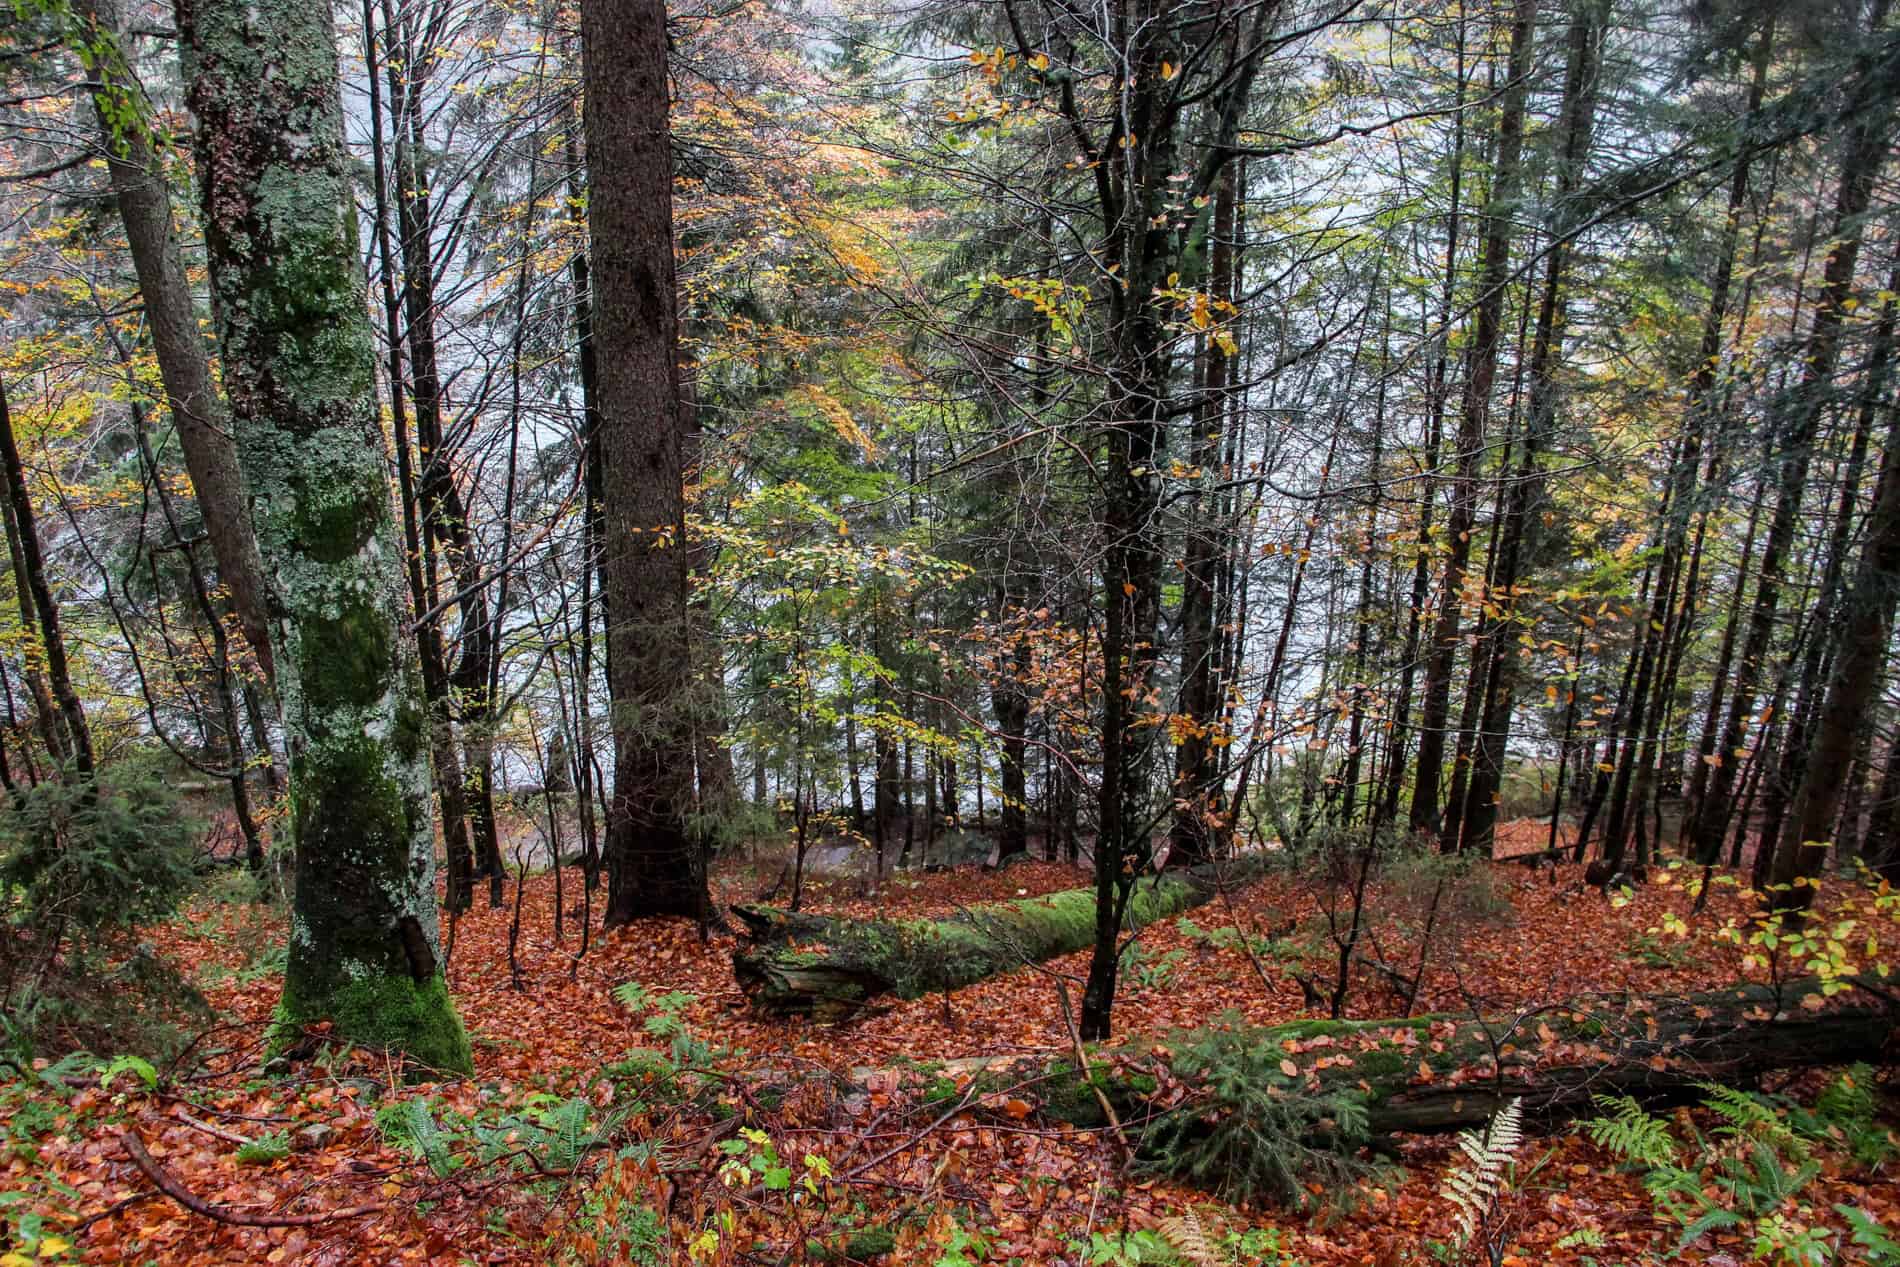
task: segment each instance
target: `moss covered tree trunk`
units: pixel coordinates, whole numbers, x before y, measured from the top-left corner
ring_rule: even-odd
[[[1296,1128],[1309,1143],[1352,1148],[1377,1135],[1452,1131],[1484,1124],[1501,1106],[1520,1096],[1531,1118],[1545,1123],[1596,1112],[1596,1097],[1625,1094],[1651,1105],[1700,1100],[1704,1081],[1742,1087],[1768,1072],[1883,1061],[1900,1017],[1893,1004],[1877,995],[1850,991],[1812,1010],[1800,1003],[1818,990],[1817,980],[1771,986],[1747,983],[1687,996],[1584,996],[1513,1015],[1348,1021],[1301,1020],[1270,1027],[1211,1028],[1173,1032],[1163,1040],[1103,1050],[1082,1078],[1073,1060],[970,1061],[976,1089],[1031,1086],[1041,1115],[1085,1126],[1102,1124],[1098,1089],[1125,1122],[1163,1126],[1147,1143],[1186,1143],[1184,1134],[1166,1129],[1172,1113],[1191,1136],[1237,1116],[1257,1125],[1268,1115],[1248,1112],[1253,1099],[1274,1101],[1276,1129]]]
[[[692,737],[693,663],[687,605],[687,551],[684,539],[682,421],[672,217],[665,8],[661,0],[585,0],[581,13],[594,345],[597,356],[604,525],[602,594],[608,609],[608,671],[615,752],[614,784],[607,825],[608,925],[651,914],[705,915],[708,907],[702,853],[687,823],[694,804],[696,756]]]
[[[254,520],[269,577],[291,773],[296,893],[280,1019],[287,1026],[328,1018],[339,1038],[402,1051],[429,1067],[466,1071],[471,1055],[439,967],[425,732],[384,465],[372,346],[348,175],[332,10],[297,0],[184,0],[178,5],[204,198],[207,254],[240,465],[255,498]]]
[[[1088,948],[1096,937],[1096,892],[1091,888],[980,906],[945,920],[867,921],[791,913],[770,907],[734,907],[752,942],[734,952],[735,976],[758,1010],[784,1014],[848,1015],[876,996],[890,993],[906,999],[961,988],[1022,966]],[[1256,878],[1266,861],[1256,854],[1231,863],[1168,872],[1136,883],[1121,928],[1131,931],[1206,903],[1227,887]]]

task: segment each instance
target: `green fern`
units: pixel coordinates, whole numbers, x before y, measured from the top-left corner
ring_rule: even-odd
[[[1900,1241],[1896,1241],[1883,1225],[1864,1210],[1854,1206],[1838,1204],[1833,1208],[1845,1219],[1852,1242],[1861,1249],[1864,1261],[1872,1267],[1900,1267]]]
[[[1664,1120],[1650,1113],[1630,1095],[1608,1097],[1598,1096],[1595,1103],[1609,1115],[1595,1118],[1585,1123],[1586,1132],[1594,1143],[1611,1151],[1627,1163],[1644,1168],[1673,1165],[1677,1156],[1677,1145]]]
[[[1500,1109],[1483,1130],[1469,1130],[1458,1135],[1457,1145],[1465,1161],[1448,1175],[1440,1192],[1456,1207],[1459,1233],[1456,1246],[1461,1254],[1481,1229],[1489,1228],[1495,1220],[1499,1199],[1509,1186],[1507,1170],[1522,1142],[1522,1098],[1514,1098]]]
[[[547,1135],[546,1150],[546,1163],[549,1170],[562,1171],[570,1170],[596,1141],[597,1133],[588,1126],[589,1102],[577,1097],[567,1100],[545,1115],[543,1123]]]
[[[1807,1143],[1799,1137],[1773,1105],[1762,1098],[1745,1091],[1706,1081],[1695,1084],[1705,1095],[1705,1107],[1724,1120],[1716,1129],[1719,1134],[1742,1140],[1762,1141],[1782,1156],[1804,1162],[1811,1153]]]
[[[240,1146],[235,1155],[238,1162],[245,1165],[266,1165],[285,1158],[291,1153],[291,1143],[288,1135],[282,1131],[260,1136]]]
[[[456,1169],[456,1160],[448,1148],[448,1139],[440,1126],[435,1125],[435,1113],[430,1113],[428,1100],[404,1100],[403,1105],[403,1131],[416,1155],[426,1162],[439,1180],[446,1180]]]
[[[1755,1140],[1743,1158],[1725,1157],[1715,1178],[1718,1187],[1727,1194],[1734,1205],[1746,1213],[1758,1217],[1776,1210],[1795,1195],[1820,1173],[1819,1164],[1809,1160],[1793,1166],[1766,1140]]]
[[[1815,1111],[1818,1116],[1827,1121],[1839,1124],[1873,1122],[1879,1108],[1872,1090],[1876,1072],[1867,1063],[1855,1063],[1833,1078],[1816,1100]]]
[[[1878,1120],[1878,1105],[1873,1090],[1875,1072],[1862,1062],[1849,1067],[1832,1080],[1819,1096],[1811,1113],[1797,1109],[1790,1114],[1792,1126],[1803,1134],[1844,1148],[1860,1166],[1872,1168],[1895,1156],[1896,1144],[1892,1132]]]

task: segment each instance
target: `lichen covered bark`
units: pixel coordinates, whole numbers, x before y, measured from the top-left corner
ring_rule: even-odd
[[[330,8],[294,0],[182,0],[178,7],[197,134],[214,305],[241,467],[255,499],[254,519],[269,578],[290,762],[296,884],[281,1024],[328,1019],[341,1039],[404,1051],[433,1069],[468,1070],[469,1046],[443,984],[437,954],[433,845],[424,726],[385,475],[371,336],[358,261]]]

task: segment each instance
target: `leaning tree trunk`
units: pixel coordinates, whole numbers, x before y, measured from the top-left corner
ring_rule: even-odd
[[[616,765],[607,834],[609,926],[650,914],[704,915],[707,903],[703,858],[687,826],[694,800],[695,755],[689,713],[694,692],[687,590],[681,425],[664,6],[659,0],[590,0],[582,5],[584,120],[590,176],[588,212],[600,405],[606,554],[602,590],[610,613],[607,656]]]
[[[1839,650],[1802,767],[1805,773],[1791,814],[1778,842],[1765,838],[1760,848],[1775,850],[1770,877],[1775,887],[1772,904],[1806,908],[1812,901],[1815,886],[1796,882],[1818,874],[1826,857],[1836,813],[1852,765],[1856,738],[1881,694],[1880,681],[1900,597],[1900,459],[1900,413],[1894,413],[1889,426],[1884,459],[1857,573],[1843,604]],[[1790,744],[1797,742],[1798,730],[1790,729]]]
[[[1095,942],[1096,896],[1094,889],[1074,889],[1039,897],[973,907],[955,917],[936,921],[866,921],[789,913],[772,907],[733,907],[747,928],[751,944],[734,952],[734,975],[759,1011],[846,1016],[874,997],[888,993],[907,999],[961,988],[1022,966],[1088,948]],[[1129,932],[1209,902],[1225,888],[1256,878],[1268,863],[1265,855],[1254,854],[1232,862],[1168,871],[1134,886],[1120,929]]]
[[[275,632],[292,782],[295,895],[278,1037],[304,1022],[328,1018],[344,1041],[406,1052],[423,1066],[467,1071],[471,1053],[439,965],[425,729],[384,464],[371,332],[358,250],[331,8],[282,0],[184,0],[178,5],[205,205],[206,244],[240,465],[257,499],[254,518],[282,620]]]

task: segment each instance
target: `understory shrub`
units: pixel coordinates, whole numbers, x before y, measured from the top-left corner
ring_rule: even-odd
[[[68,771],[0,800],[0,1042],[9,1057],[23,1064],[36,1051],[90,1050],[167,1057],[177,1048],[185,1027],[209,1016],[202,999],[165,960],[136,938],[139,927],[169,916],[193,884],[202,824],[191,818],[156,764],[131,757],[105,768],[89,782]]]
[[[1220,1026],[1198,1031],[1175,1054],[1173,1069],[1201,1092],[1152,1120],[1140,1143],[1146,1165],[1242,1202],[1273,1200],[1297,1209],[1308,1209],[1321,1199],[1337,1198],[1373,1171],[1356,1153],[1368,1137],[1366,1107],[1355,1094],[1312,1095],[1281,1067],[1285,1052],[1256,1043],[1254,1033],[1241,1026]]]

